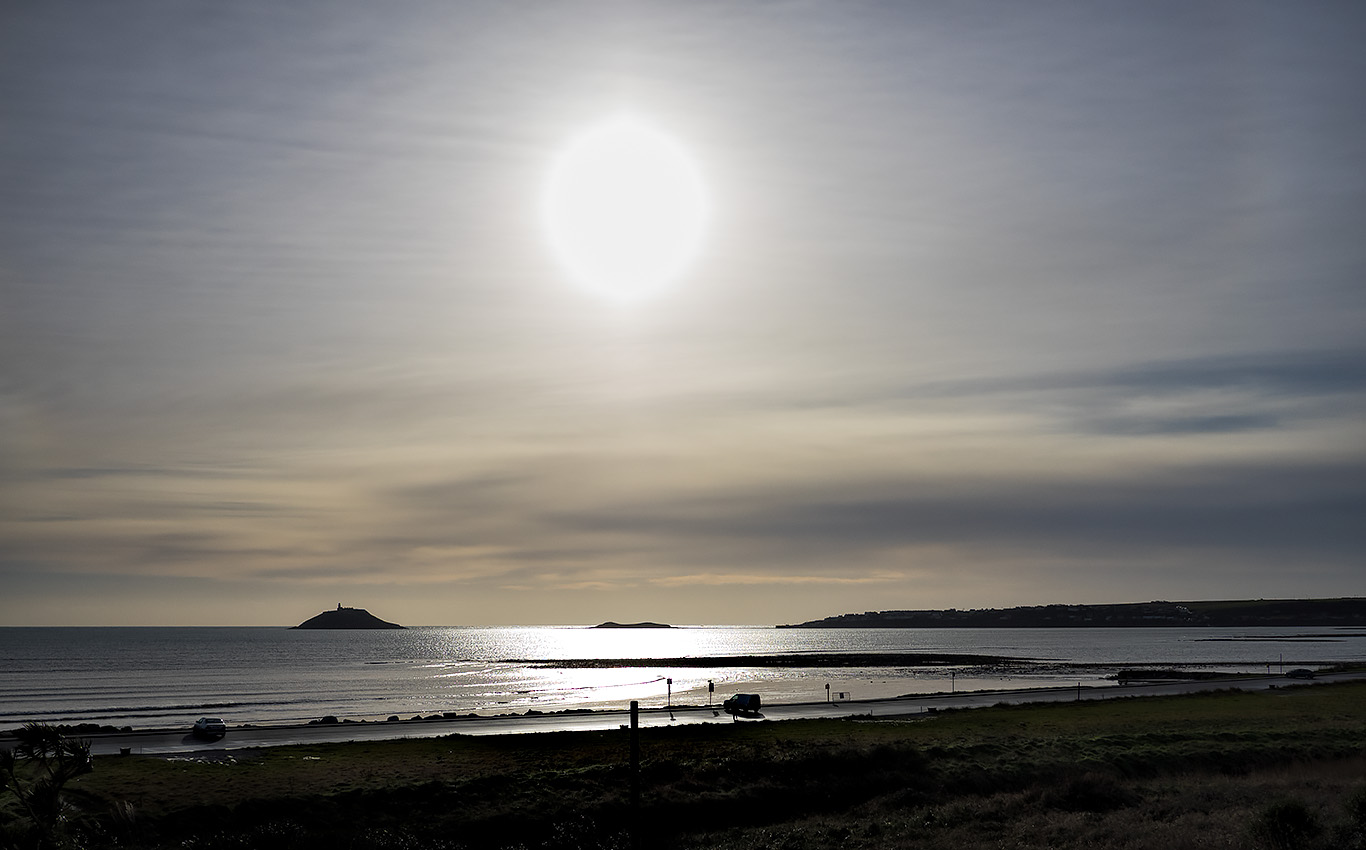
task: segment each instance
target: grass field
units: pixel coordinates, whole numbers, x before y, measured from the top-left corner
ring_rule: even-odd
[[[67,786],[71,797],[89,816],[78,834],[85,846],[222,848],[591,848],[630,847],[634,827],[643,846],[658,848],[777,848],[1150,847],[1171,850],[1202,847],[1366,847],[1366,682],[1274,690],[981,709],[902,719],[759,722],[642,730],[639,816],[632,813],[628,731],[447,738],[234,751],[230,760],[194,761],[132,756],[97,758],[94,771]]]

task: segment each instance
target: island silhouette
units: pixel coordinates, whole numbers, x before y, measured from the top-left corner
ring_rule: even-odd
[[[339,603],[336,609],[325,611],[290,629],[404,629],[404,626],[382,620],[369,613],[366,609],[344,607]]]

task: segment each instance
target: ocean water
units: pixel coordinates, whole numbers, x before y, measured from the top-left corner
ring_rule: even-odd
[[[360,720],[447,712],[491,714],[625,706],[633,699],[644,705],[706,704],[712,681],[717,701],[734,692],[757,691],[769,702],[824,701],[827,689],[853,699],[948,691],[1107,683],[1106,677],[1129,664],[1251,673],[1366,659],[1366,631],[1334,628],[948,629],[780,629],[746,626],[701,626],[654,630],[606,630],[566,626],[474,628],[419,627],[401,631],[322,631],[248,627],[0,628],[0,730],[31,721],[62,723],[90,722],[138,728],[179,727],[204,714],[221,715],[232,724],[292,724],[328,715]],[[852,652],[937,652],[1012,656],[1038,661],[1025,673],[985,665],[930,668],[765,668],[728,664],[676,668],[647,661],[631,667],[589,669],[534,665],[524,659],[671,658],[797,653],[814,655]]]

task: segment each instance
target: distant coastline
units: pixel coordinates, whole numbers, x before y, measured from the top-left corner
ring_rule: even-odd
[[[651,622],[643,622],[622,624],[612,621],[608,621],[592,627],[596,629],[670,629],[674,627],[670,625]]]
[[[1366,597],[1325,599],[1192,601],[1078,605],[1057,604],[996,609],[892,610],[839,615],[797,624],[778,625],[777,628],[967,628],[1202,626],[1219,627],[1262,626],[1357,626],[1366,628]]]

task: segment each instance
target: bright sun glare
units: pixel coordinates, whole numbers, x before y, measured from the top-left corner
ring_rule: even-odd
[[[543,195],[542,216],[554,253],[575,281],[598,294],[617,301],[635,301],[654,293],[679,277],[700,247],[706,216],[706,199],[699,170],[683,147],[668,135],[630,119],[619,118],[600,125],[572,139],[554,161]]]

